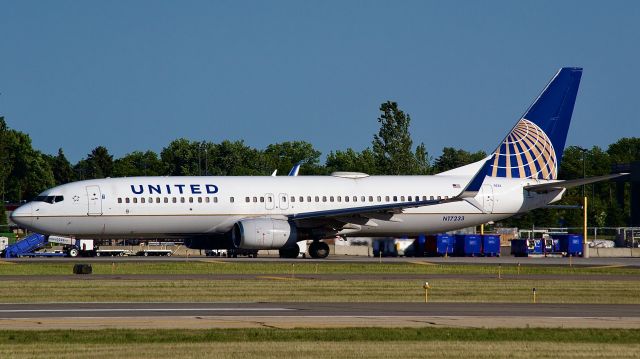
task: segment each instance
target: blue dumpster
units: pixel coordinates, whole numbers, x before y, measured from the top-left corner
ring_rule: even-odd
[[[583,256],[583,236],[576,234],[560,234],[551,236],[559,241],[560,252],[566,253],[567,256]]]
[[[528,251],[527,239],[514,239],[510,241],[511,243],[511,254],[517,257],[527,257],[529,252]]]
[[[450,235],[444,234],[439,234],[435,235],[431,235],[426,237],[425,248],[427,255],[432,256],[437,256],[452,255],[454,251],[454,237]]]
[[[490,235],[482,235],[482,252],[484,256],[500,256],[500,235],[488,234]]]
[[[462,256],[476,256],[482,253],[481,249],[482,241],[479,235],[455,235],[455,254]]]

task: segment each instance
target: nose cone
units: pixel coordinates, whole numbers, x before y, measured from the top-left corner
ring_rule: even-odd
[[[33,221],[32,207],[32,203],[26,203],[13,211],[10,217],[13,222],[20,226],[26,227],[30,227]]]

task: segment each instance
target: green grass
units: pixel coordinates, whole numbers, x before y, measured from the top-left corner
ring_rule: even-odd
[[[264,277],[264,279],[230,280],[103,280],[41,281],[3,281],[3,289],[0,298],[0,303],[91,302],[241,302],[419,302],[424,300],[423,280],[399,280],[387,281],[363,280],[319,280]],[[504,302],[527,303],[532,301],[532,288],[537,288],[537,303],[581,303],[640,304],[640,281],[584,280],[571,282],[548,280],[506,280],[490,279],[474,280],[452,279],[430,279],[425,275],[431,286],[429,297],[431,302]]]
[[[487,342],[530,341],[535,337],[535,341],[555,343],[589,343],[634,344],[640,343],[640,331],[633,329],[601,329],[515,328],[482,329],[470,328],[338,328],[304,329],[247,328],[245,329],[200,329],[196,330],[178,329],[113,329],[91,330],[46,330],[40,331],[0,330],[0,345],[62,342],[70,344],[116,344],[139,343],[195,343],[218,342],[270,342],[277,341],[316,342],[320,341],[341,342],[363,341],[371,342],[415,341],[468,341]]]
[[[93,261],[89,258],[85,263],[92,263],[94,274],[261,274],[285,275],[294,272],[298,274],[376,274],[497,274],[499,265],[470,265],[442,264],[426,265],[407,262],[397,263],[332,263],[328,262],[318,263],[300,261],[295,263],[251,262],[242,262],[188,259],[183,262],[115,262]],[[612,267],[608,266],[592,267],[547,266],[521,265],[519,269],[515,264],[505,264],[500,266],[501,274],[510,275],[520,274],[575,275],[640,275],[640,269],[629,267]],[[0,261],[0,275],[65,275],[72,274],[73,262],[49,263]]]

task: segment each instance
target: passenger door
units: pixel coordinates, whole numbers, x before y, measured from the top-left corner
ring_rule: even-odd
[[[271,210],[274,209],[275,203],[274,199],[274,195],[270,193],[266,193],[268,194],[265,194],[265,207],[267,210]]]
[[[103,215],[102,206],[102,196],[101,191],[99,186],[91,185],[93,186],[86,186],[86,190],[88,202],[88,215],[92,216],[99,215]]]
[[[493,190],[493,186],[490,184],[483,184],[481,189],[482,195],[483,206],[484,210],[488,213],[492,213],[493,211],[494,205]]]

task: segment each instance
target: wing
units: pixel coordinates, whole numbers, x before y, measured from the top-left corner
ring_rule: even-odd
[[[570,180],[551,182],[546,183],[527,186],[524,187],[525,190],[540,193],[544,193],[559,190],[571,188],[583,185],[607,180],[627,175],[627,173],[622,173],[616,174],[607,175],[585,178]]]

